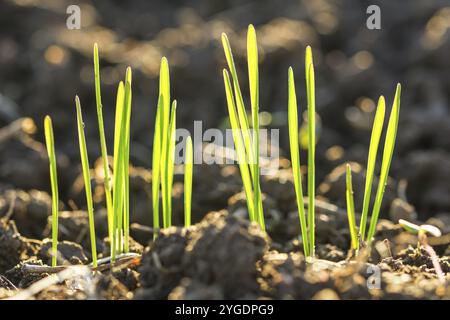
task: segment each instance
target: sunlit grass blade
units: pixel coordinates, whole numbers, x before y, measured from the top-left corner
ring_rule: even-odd
[[[262,200],[260,187],[259,166],[259,143],[260,139],[259,134],[259,86],[258,63],[258,52],[256,34],[253,24],[248,26],[247,44],[248,70],[251,104],[251,109],[253,132],[253,140],[252,138],[253,146],[252,150],[254,161],[250,163],[253,168],[253,184],[254,200],[255,216],[258,220],[258,222],[263,230],[265,229],[264,215],[262,209]]]
[[[164,221],[166,221],[167,225],[166,227],[170,227],[172,224],[172,191],[174,171],[174,157],[176,137],[176,113],[177,103],[175,99],[172,104],[169,127],[168,143],[167,152],[164,163],[165,163],[164,171],[167,178],[167,183],[165,184],[164,197],[167,210],[165,214],[166,214]]]
[[[309,256],[309,248],[306,219],[304,207],[301,172],[300,169],[299,142],[298,137],[299,133],[298,124],[298,116],[296,92],[293,71],[290,66],[288,73],[288,113],[289,135],[291,158],[293,173],[295,191],[301,230],[301,234],[303,242],[303,247],[305,256]]]
[[[167,59],[164,56],[161,60],[160,73],[160,80],[159,85],[160,95],[163,107],[162,109],[161,145],[161,155],[160,159],[162,200],[163,216],[163,227],[165,228],[169,227],[171,222],[170,219],[171,213],[169,212],[171,207],[170,202],[171,190],[169,186],[169,174],[168,165],[170,131],[169,130],[171,113],[170,115],[170,79],[169,68]]]
[[[249,170],[249,166],[246,160],[245,149],[243,140],[238,118],[236,111],[235,99],[234,98],[229,76],[227,70],[224,69],[223,72],[224,81],[227,103],[230,122],[232,129],[233,138],[242,180],[245,194],[246,195],[248,212],[250,221],[257,221],[254,213],[253,190],[252,192],[251,176]]]
[[[397,131],[400,107],[401,84],[397,84],[397,86],[393,104],[389,119],[384,146],[381,170],[377,192],[373,209],[369,228],[366,241],[370,243],[375,233],[379,214],[383,198],[384,191],[386,186],[395,143]]]
[[[45,138],[49,161],[50,177],[51,182],[52,200],[52,265],[54,268],[57,264],[57,257],[58,235],[58,222],[59,200],[58,186],[57,177],[56,158],[54,144],[54,137],[52,123],[50,116],[46,116],[44,122]]]
[[[114,262],[117,251],[121,252],[122,244],[122,216],[124,204],[123,205],[124,180],[123,176],[124,174],[123,159],[125,155],[124,135],[125,127],[126,129],[124,118],[126,118],[126,111],[125,109],[127,97],[127,93],[130,89],[130,83],[126,82],[125,89],[122,82],[119,83],[116,104],[115,124],[114,143],[114,164],[113,187],[113,238],[111,241],[112,259]]]
[[[126,71],[126,84],[130,83],[128,95],[126,95],[127,99],[125,101],[126,105],[125,108],[126,112],[124,122],[125,120],[124,145],[125,145],[124,152],[125,152],[123,161],[124,171],[124,199],[123,222],[124,246],[124,251],[127,252],[129,251],[129,216],[130,212],[129,197],[129,169],[130,147],[130,126],[131,120],[132,98],[132,92],[131,88],[132,78],[132,72],[129,66]]]
[[[192,196],[192,188],[193,166],[193,148],[191,136],[187,136],[186,149],[184,171],[184,219],[185,227],[189,227],[191,224],[191,218]]]
[[[359,246],[358,243],[358,239],[355,219],[354,198],[353,194],[352,179],[352,174],[351,167],[348,163],[346,166],[346,195],[347,211],[351,241],[351,247],[353,250],[357,250]]]
[[[153,239],[157,239],[156,238],[159,232],[160,227],[159,210],[159,196],[161,172],[160,166],[161,164],[161,149],[162,121],[162,112],[164,101],[164,97],[160,94],[158,102],[155,123],[154,135],[152,157],[152,197],[153,219]]]
[[[309,45],[306,49],[305,62],[307,97],[308,131],[308,209],[309,242],[310,248],[309,252],[312,257],[315,253],[315,140],[315,89],[314,68],[311,48]]]
[[[237,109],[238,119],[240,128],[242,132],[243,139],[246,153],[246,163],[254,163],[253,157],[252,144],[252,140],[250,135],[249,124],[247,113],[245,107],[237,73],[231,49],[228,38],[225,33],[222,33],[222,43],[229,68],[233,82],[234,93]],[[253,178],[254,173],[253,171],[254,167],[250,165],[251,174]]]
[[[104,187],[105,191],[106,203],[108,222],[108,233],[110,240],[112,237],[113,219],[112,202],[111,185],[111,181],[106,143],[104,128],[102,108],[100,78],[99,64],[99,60],[98,47],[96,42],[94,45],[94,69],[95,87],[96,105],[100,140],[102,161],[103,165],[104,175]]]
[[[115,118],[114,141],[114,166],[113,185],[114,189],[112,203],[113,208],[112,221],[112,231],[110,237],[111,255],[113,260],[115,257],[117,248],[118,238],[117,223],[116,218],[118,214],[118,210],[124,205],[120,203],[120,198],[119,191],[116,192],[116,190],[122,190],[121,181],[117,179],[119,175],[120,168],[119,163],[119,155],[120,135],[121,121],[123,112],[125,91],[123,82],[121,81],[118,86],[116,100]]]
[[[385,100],[383,96],[380,96],[374,120],[371,137],[369,148],[368,158],[367,163],[366,180],[365,184],[363,206],[360,224],[360,228],[359,232],[361,240],[365,238],[365,234],[367,222],[368,212],[369,207],[372,188],[375,166],[379,143],[383,127],[384,118],[385,114]]]
[[[83,177],[84,181],[88,213],[89,221],[90,237],[93,266],[97,268],[97,259],[96,238],[94,217],[93,202],[91,186],[91,182],[89,164],[86,142],[84,129],[84,125],[82,117],[80,101],[78,96],[76,96],[75,100],[77,115],[77,122],[79,143],[81,160]]]
[[[115,120],[114,137],[114,170],[116,170],[116,167],[115,167],[117,159],[116,156],[118,153],[119,146],[120,140],[120,128],[123,110],[124,105],[124,101],[125,89],[123,81],[120,81],[118,86],[116,98]]]

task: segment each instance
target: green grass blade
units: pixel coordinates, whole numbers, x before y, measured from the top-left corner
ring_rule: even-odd
[[[81,160],[83,176],[85,187],[86,199],[88,212],[90,233],[91,249],[93,264],[94,267],[97,267],[97,259],[96,238],[94,216],[93,203],[91,185],[91,181],[87,149],[84,128],[79,97],[76,95],[75,100],[77,115],[77,122],[79,142]]]
[[[170,77],[168,61],[166,57],[161,58],[160,72],[159,93],[163,98],[163,122],[164,126],[163,128],[163,132],[167,132],[169,126],[170,112],[170,100],[171,102],[170,93]]]
[[[388,124],[383,153],[381,172],[373,210],[372,213],[369,229],[366,241],[370,243],[374,235],[375,235],[376,227],[386,185],[394,149],[397,130],[399,117],[400,105],[401,86],[399,83],[397,86],[393,104]]]
[[[296,92],[293,71],[290,66],[288,73],[288,113],[289,135],[291,159],[293,172],[295,191],[301,230],[301,236],[302,236],[304,252],[305,256],[309,256],[309,248],[306,219],[304,205],[301,174],[300,169],[299,143],[298,138],[299,133],[298,124],[298,116]]]
[[[102,109],[101,92],[100,81],[99,60],[98,47],[96,42],[94,45],[94,71],[95,85],[96,105],[100,139],[102,160],[104,172],[104,186],[105,192],[107,213],[108,219],[108,233],[110,240],[112,236],[113,213],[112,208],[111,181],[108,159],[104,127]]]
[[[163,99],[164,99],[161,94],[158,101],[155,123],[154,135],[152,157],[152,197],[153,219],[153,239],[156,239],[159,232],[160,227],[159,210],[159,196],[161,171],[160,167],[161,163],[161,149],[162,121],[162,111],[164,102]]]
[[[360,224],[360,238],[363,239],[365,238],[365,234],[367,222],[368,212],[370,201],[372,187],[375,167],[379,143],[383,127],[384,118],[385,114],[385,100],[383,96],[380,96],[378,103],[377,109],[374,120],[368,154],[367,167],[364,195],[363,206]]]
[[[132,72],[129,66],[126,71],[126,83],[130,84],[127,98],[125,102],[126,103],[125,110],[126,110],[125,117],[125,130],[124,137],[125,152],[123,161],[124,171],[124,213],[123,217],[124,251],[129,253],[129,225],[130,220],[129,215],[130,215],[129,194],[129,169],[130,147],[130,124],[131,120],[132,98],[132,92],[131,88],[132,78]]]
[[[315,140],[315,89],[314,68],[311,48],[309,45],[306,50],[305,64],[307,95],[307,101],[308,109],[307,107],[308,121],[308,218],[310,254],[313,257],[315,253]]]
[[[226,58],[230,71],[233,82],[234,93],[235,97],[240,128],[241,129],[246,152],[246,157],[245,159],[246,163],[254,164],[253,156],[252,141],[250,134],[248,118],[243,99],[242,93],[240,87],[237,73],[229,41],[225,33],[222,33],[222,42]],[[250,166],[250,169],[252,177],[255,175],[253,166]]]
[[[191,136],[187,136],[186,147],[185,164],[184,171],[184,212],[185,220],[184,218],[185,227],[189,227],[191,224],[191,218],[192,188],[193,166],[193,148]]]
[[[166,228],[170,226],[170,219],[171,215],[170,210],[171,196],[171,192],[169,184],[170,180],[168,167],[169,145],[170,133],[169,129],[170,123],[170,79],[169,68],[167,59],[164,56],[161,61],[160,72],[160,85],[159,89],[162,103],[163,103],[162,116],[161,141],[161,149],[162,151],[160,160],[161,176],[162,201],[163,213],[163,227]]]
[[[167,217],[168,227],[172,226],[172,191],[174,171],[174,157],[176,138],[176,113],[177,103],[175,99],[172,104],[170,122],[169,129],[168,152],[165,163],[167,164],[166,169],[166,175],[168,180],[166,193],[167,207],[168,208]]]
[[[120,128],[123,111],[124,103],[124,97],[125,93],[124,82],[120,81],[118,86],[116,98],[115,120],[114,137],[114,170],[116,170],[116,161],[119,159],[116,159],[116,155],[118,155],[118,152],[120,140]]]
[[[127,209],[127,179],[128,173],[126,170],[128,169],[127,142],[127,128],[129,128],[128,117],[129,119],[129,109],[131,106],[131,70],[128,66],[126,73],[126,78],[122,113],[120,126],[119,143],[119,157],[118,165],[121,169],[119,172],[119,179],[123,179],[121,185],[122,189],[118,192],[121,197],[120,203],[121,205],[117,211],[118,215],[116,216],[117,220],[118,242],[119,253],[122,253],[124,249],[124,243],[125,225],[124,223],[126,219],[127,213],[125,210]]]
[[[54,137],[52,123],[50,116],[46,116],[44,122],[45,138],[49,161],[50,175],[52,195],[52,265],[53,267],[57,265],[57,257],[58,235],[58,222],[59,200],[58,188],[57,175],[56,160],[54,144]]]
[[[258,52],[256,34],[253,25],[249,25],[248,29],[247,46],[248,68],[251,103],[251,110],[253,130],[253,140],[252,138],[253,146],[252,151],[254,160],[251,164],[253,167],[253,174],[252,178],[253,180],[254,202],[255,214],[262,229],[265,230],[264,215],[262,209],[262,200],[260,187],[259,166],[259,147],[260,143],[259,134],[259,91],[258,58]]]
[[[124,89],[123,81],[119,83],[116,104],[115,124],[114,141],[114,164],[113,187],[113,238],[111,241],[112,260],[114,260],[117,252],[121,250],[121,238],[122,236],[121,223],[123,208],[123,195],[124,189],[123,182],[124,184],[123,173],[123,162],[124,152],[123,137],[125,129],[125,121],[121,120],[125,117],[125,109],[126,93],[127,89]]]
[[[243,183],[244,191],[246,196],[247,202],[247,206],[249,213],[249,217],[250,221],[257,221],[254,212],[253,193],[252,188],[251,177],[248,164],[246,160],[245,148],[242,136],[242,131],[239,126],[239,122],[238,117],[236,110],[235,99],[234,99],[229,76],[227,71],[224,68],[223,73],[224,81],[227,103],[229,115],[230,122],[232,129],[233,138],[239,166]]]
[[[346,194],[347,212],[349,225],[349,229],[351,238],[351,247],[353,250],[357,250],[359,246],[358,243],[358,239],[355,218],[354,200],[352,182],[352,177],[351,166],[347,163],[346,170]]]

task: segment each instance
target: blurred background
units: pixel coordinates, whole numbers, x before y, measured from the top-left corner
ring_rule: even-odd
[[[246,74],[246,33],[248,24],[255,24],[260,54],[260,109],[265,112],[265,126],[280,128],[282,155],[288,158],[287,113],[287,70],[290,65],[294,68],[300,110],[305,110],[304,51],[307,44],[312,46],[316,69],[316,103],[321,122],[317,150],[317,185],[337,166],[347,161],[355,161],[365,166],[372,122],[378,97],[382,94],[386,96],[388,116],[397,82],[402,84],[401,112],[397,143],[390,175],[398,181],[407,181],[407,199],[414,205],[420,219],[450,213],[450,2],[442,0],[400,0],[378,1],[353,0],[281,1],[192,0],[184,1],[145,0],[131,1],[0,0],[0,139],[0,192],[11,190],[49,190],[48,165],[43,142],[43,119],[47,113],[53,118],[58,156],[60,187],[63,200],[68,203],[80,172],[74,96],[79,94],[84,114],[91,164],[100,156],[95,102],[92,52],[94,41],[99,43],[105,126],[108,145],[112,150],[115,91],[129,64],[133,69],[133,97],[131,161],[134,166],[150,168],[153,130],[158,90],[158,74],[161,56],[167,56],[170,65],[172,97],[178,100],[178,126],[192,130],[194,120],[203,120],[203,128],[223,127],[227,114],[221,71],[226,65],[220,39],[222,31],[228,34],[241,76],[244,96],[248,97]],[[81,9],[81,30],[70,30],[66,27],[67,7],[76,3]],[[373,3],[381,8],[381,30],[368,30],[366,9]],[[345,201],[342,194],[337,200]]]

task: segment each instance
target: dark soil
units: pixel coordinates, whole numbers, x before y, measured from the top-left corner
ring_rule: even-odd
[[[76,131],[74,95],[80,95],[84,111],[94,199],[98,258],[108,257],[109,247],[97,123],[91,58],[92,44],[99,41],[106,137],[109,151],[113,148],[114,101],[116,86],[127,65],[133,66],[133,103],[130,184],[132,251],[143,255],[132,262],[115,269],[101,270],[48,286],[29,298],[36,299],[450,299],[450,253],[450,80],[448,76],[450,44],[448,28],[439,39],[431,21],[449,21],[449,8],[445,1],[374,1],[382,10],[382,30],[370,31],[365,27],[365,11],[368,3],[351,0],[318,2],[290,0],[280,5],[271,0],[234,2],[214,0],[176,2],[139,0],[128,6],[120,1],[79,1],[87,17],[80,31],[68,31],[65,26],[65,6],[58,4],[51,8],[39,2],[33,6],[6,1],[0,3],[0,298],[10,297],[49,277],[48,272],[32,273],[27,266],[34,265],[44,267],[49,264],[51,203],[48,163],[43,134],[43,115],[50,114],[54,120],[60,197],[58,264],[63,265],[87,265],[91,260],[88,222]],[[277,174],[260,177],[267,234],[248,222],[245,199],[238,167],[231,165],[195,165],[194,172],[192,219],[194,225],[183,229],[183,176],[175,174],[173,194],[173,227],[162,231],[153,242],[151,194],[151,156],[160,56],[167,55],[171,68],[171,91],[179,102],[177,126],[192,131],[194,120],[202,120],[203,130],[213,127],[223,128],[227,111],[220,72],[225,65],[219,39],[222,31],[229,33],[239,70],[245,71],[245,30],[249,23],[255,24],[261,49],[260,77],[261,111],[271,112],[272,119],[267,127],[280,129],[281,155]],[[312,44],[316,63],[317,111],[320,118],[319,139],[316,152],[317,191],[316,226],[316,260],[307,262],[304,258],[288,149],[286,69],[292,64],[296,73],[299,107],[304,111],[303,52],[307,44]],[[345,196],[345,163],[351,162],[356,211],[361,212],[367,154],[374,104],[380,94],[385,94],[389,111],[396,82],[402,82],[402,106],[396,146],[373,249],[355,257],[350,251]],[[405,232],[397,223],[398,219],[435,225],[442,231],[443,237],[427,239],[437,255],[448,284],[440,283],[429,254],[418,246],[417,236]],[[357,53],[368,50],[374,59],[367,68],[357,67]],[[301,151],[303,179],[306,183],[306,150]],[[321,18],[330,14],[337,20],[330,24]],[[372,200],[379,181],[375,177]]]

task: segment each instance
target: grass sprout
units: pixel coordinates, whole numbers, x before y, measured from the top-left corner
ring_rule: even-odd
[[[154,138],[153,142],[152,159],[152,200],[153,222],[153,238],[156,239],[160,228],[159,209],[160,182],[161,174],[160,170],[161,162],[161,150],[162,122],[163,120],[162,115],[162,111],[164,100],[163,96],[161,94],[158,101],[155,123]]]
[[[351,167],[348,163],[346,166],[346,193],[347,211],[351,241],[351,247],[354,251],[358,249],[358,243],[359,243],[356,225],[355,218],[354,200],[352,182],[352,174]]]
[[[105,191],[106,203],[108,222],[108,231],[109,239],[112,239],[113,223],[112,197],[111,186],[111,182],[106,143],[104,127],[103,118],[101,95],[99,61],[98,46],[96,42],[94,45],[94,71],[95,87],[96,105],[100,140],[101,150],[101,154],[103,166],[104,174],[104,187]]]
[[[125,101],[126,105],[125,124],[125,131],[123,139],[124,139],[125,151],[123,162],[124,170],[123,168],[124,176],[124,205],[123,214],[124,252],[129,252],[129,224],[130,226],[129,217],[130,216],[129,211],[130,206],[129,203],[129,169],[130,147],[130,134],[131,112],[131,102],[132,98],[131,83],[131,76],[132,78],[131,68],[127,68],[126,75],[126,83],[129,84],[129,96],[125,95],[126,99]]]
[[[131,89],[132,75],[130,66],[126,71],[125,82],[120,82],[117,90],[114,135],[114,173],[112,181],[113,189],[111,183],[102,111],[98,49],[97,43],[94,48],[94,69],[97,115],[99,127],[101,150],[104,172],[104,183],[108,221],[108,234],[111,245],[111,260],[114,261],[117,254],[129,251],[129,170],[131,109],[132,93]],[[90,228],[90,232],[93,266],[97,265],[97,259],[94,215],[92,193],[90,179],[89,164],[80,101],[77,95],[75,101],[77,113],[77,122],[81,161],[85,186]],[[58,200],[56,174],[56,165],[54,151],[53,133],[51,119],[47,116],[44,123],[47,148],[49,154],[53,201],[52,205],[53,219],[52,223],[53,257],[52,264],[56,266],[57,232],[58,225],[57,216],[57,209]]]
[[[166,228],[172,226],[172,191],[174,171],[174,157],[176,137],[176,113],[177,103],[175,99],[172,103],[170,117],[169,128],[167,144],[167,152],[164,159],[164,170],[166,182],[164,192],[164,202],[167,210],[163,210],[165,218],[164,220],[166,223]]]
[[[443,235],[440,230],[436,227],[432,225],[422,224],[424,225],[417,225],[406,220],[400,219],[398,222],[406,231],[414,234],[418,234],[418,242],[417,249],[420,251],[421,246],[427,252],[431,259],[434,269],[439,280],[443,285],[447,282],[443,271],[440,264],[439,259],[435,251],[428,243],[427,233],[435,237],[439,237]]]
[[[223,71],[224,82],[230,122],[232,129],[232,133],[238,160],[239,167],[243,184],[245,194],[247,201],[247,208],[249,213],[249,217],[251,221],[257,221],[254,214],[254,202],[250,170],[246,160],[247,155],[246,155],[244,143],[239,124],[238,116],[236,112],[236,107],[234,98],[231,86],[229,75],[225,68]]]
[[[262,207],[259,171],[259,147],[260,143],[259,130],[259,83],[258,60],[258,53],[256,33],[253,25],[249,25],[248,29],[247,40],[248,73],[249,77],[249,82],[251,106],[251,110],[253,133],[253,147],[252,152],[254,160],[252,164],[253,170],[252,170],[255,210],[255,216],[258,220],[258,222],[263,229],[265,225]]]
[[[186,151],[184,169],[184,221],[185,227],[189,227],[191,225],[192,189],[193,165],[193,148],[191,136],[188,136],[186,143]]]
[[[361,239],[364,239],[366,229],[368,212],[373,181],[376,159],[378,148],[379,143],[383,127],[384,118],[385,114],[385,100],[383,96],[380,96],[378,103],[373,125],[369,149],[367,164],[365,187],[364,191],[363,206],[360,224],[360,235]]]
[[[170,198],[169,179],[168,175],[170,171],[168,167],[169,140],[170,136],[169,130],[170,124],[170,84],[169,67],[167,59],[164,56],[161,61],[160,74],[160,99],[162,105],[161,116],[162,116],[161,123],[161,155],[160,159],[161,175],[162,204],[163,210],[163,227],[166,228],[170,226],[171,215],[170,211]]]
[[[351,184],[351,170],[347,165],[347,187],[346,192],[347,204],[347,208],[351,238],[352,249],[359,251],[360,242],[364,242],[370,244],[376,231],[376,227],[386,185],[393,153],[398,125],[400,105],[401,85],[397,84],[395,95],[389,119],[385,140],[379,181],[367,235],[366,234],[367,221],[370,201],[378,148],[382,132],[385,115],[385,100],[383,96],[379,98],[373,124],[369,148],[367,163],[367,169],[361,218],[359,230],[354,226],[354,208],[353,197],[349,197],[353,192]],[[357,232],[357,237],[355,242],[355,232]]]
[[[163,215],[163,227],[168,229],[172,224],[172,192],[174,169],[174,157],[176,137],[176,108],[177,104],[175,99],[170,105],[170,78],[168,60],[164,56],[161,60],[159,86],[159,93],[155,125],[152,160],[152,197],[153,215],[154,239],[156,239],[160,227],[159,210],[159,195],[161,186],[161,192]]]
[[[310,256],[314,256],[315,252],[315,140],[316,142],[315,133],[315,84],[313,60],[311,47],[307,45],[305,59],[306,90],[307,94],[308,133],[308,209],[309,244],[310,246],[309,252]]]
[[[299,217],[301,229],[301,234],[303,242],[303,247],[305,256],[309,256],[308,232],[306,219],[305,215],[301,175],[300,166],[299,143],[298,113],[297,108],[297,102],[293,70],[290,66],[288,73],[288,115],[289,135],[291,155],[291,160],[293,172],[294,184]]]
[[[52,196],[52,267],[55,267],[57,264],[57,257],[58,235],[58,220],[59,202],[59,198],[57,176],[56,159],[54,143],[54,138],[52,122],[50,116],[46,116],[44,122],[45,138],[49,161],[50,176]]]
[[[253,138],[250,133],[248,118],[241,91],[230,44],[228,39],[225,33],[222,34],[222,44],[232,80],[233,90],[231,88],[231,82],[228,72],[224,69],[224,81],[230,120],[237,154],[246,197],[250,220],[258,223],[261,229],[265,230],[265,225],[259,177],[259,91],[258,68],[258,54],[256,34],[253,25],[249,25],[247,36],[247,54],[250,94],[252,123],[253,129]]]
[[[87,151],[83,120],[82,117],[80,101],[78,96],[76,96],[75,100],[77,115],[77,122],[79,142],[80,152],[82,167],[83,177],[85,186],[86,200],[87,204],[89,221],[90,233],[91,249],[93,264],[94,267],[97,267],[97,258],[96,239],[94,217],[93,202],[91,186],[91,182],[88,156]]]
[[[111,245],[112,253],[111,257],[113,261],[118,253],[122,253],[127,247],[124,243],[124,235],[130,234],[128,230],[123,230],[128,228],[127,221],[129,221],[129,210],[127,202],[129,192],[127,179],[128,175],[129,153],[129,137],[131,106],[131,68],[128,67],[126,72],[125,85],[121,81],[119,84],[116,103],[115,128],[114,139],[114,165],[113,188],[113,237],[111,240]]]
[[[310,257],[314,257],[315,251],[315,144],[316,140],[315,125],[315,88],[313,60],[311,47],[307,45],[305,56],[305,70],[307,105],[307,135],[308,157],[308,173],[307,180],[308,202],[308,207],[307,220],[305,217],[303,194],[300,169],[298,116],[296,92],[293,71],[291,66],[288,71],[288,118],[289,130],[290,148],[295,190],[305,256]]]
[[[389,171],[394,149],[397,131],[399,117],[400,105],[401,85],[397,84],[394,100],[389,119],[385,140],[382,161],[381,170],[377,192],[367,235],[366,242],[370,243],[372,240],[375,232],[384,192],[387,181]]]
[[[401,226],[407,231],[413,234],[418,234],[422,233],[429,234],[435,237],[439,237],[442,236],[440,229],[432,225],[422,224],[424,225],[418,225],[400,218],[398,222],[400,226]]]

